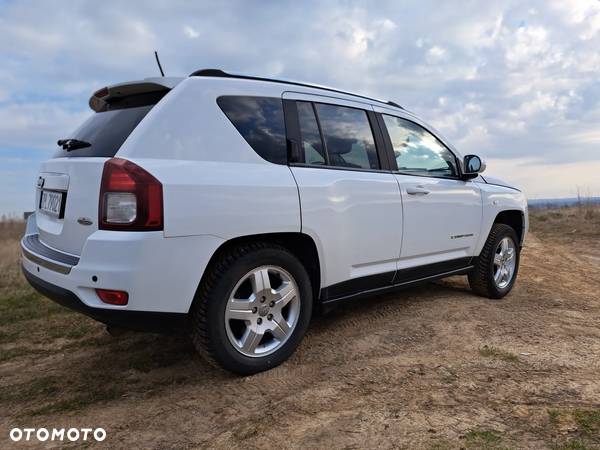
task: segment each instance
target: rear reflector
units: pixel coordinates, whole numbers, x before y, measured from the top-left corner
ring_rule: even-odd
[[[111,290],[100,289],[96,289],[96,293],[102,302],[113,305],[126,305],[128,302],[128,293],[123,291]]]

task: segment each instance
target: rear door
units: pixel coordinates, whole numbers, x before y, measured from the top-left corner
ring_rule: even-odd
[[[399,254],[402,236],[402,204],[397,181],[389,169],[387,160],[382,161],[381,137],[371,105],[314,95],[285,92],[286,122],[289,137],[291,129],[297,128],[297,142],[293,142],[291,170],[298,185],[301,205],[302,231],[313,237],[321,249],[323,295],[325,299],[340,297],[390,284],[393,279]],[[294,116],[294,123],[290,124],[290,116]]]
[[[432,272],[445,272],[466,266],[473,254],[481,226],[482,214],[481,194],[477,184],[469,180],[465,181],[460,178],[457,158],[451,150],[437,137],[412,117],[389,113],[382,109],[381,121],[384,135],[393,149],[396,168],[395,175],[399,183],[403,199],[404,213],[404,236],[400,260],[398,264],[399,273],[397,281],[402,281],[402,269],[423,267],[425,277]]]
[[[46,245],[57,250],[74,255],[80,255],[84,244],[89,235],[98,229],[98,217],[99,193],[104,162],[115,155],[129,135],[165,93],[155,95],[139,94],[120,98],[113,102],[104,104],[99,112],[94,112],[73,134],[63,137],[71,140],[58,149],[52,159],[42,163],[36,182],[36,220],[40,240]]]

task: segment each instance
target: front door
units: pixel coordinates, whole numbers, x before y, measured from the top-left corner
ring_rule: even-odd
[[[397,166],[396,178],[399,184],[403,201],[404,220],[403,241],[398,267],[400,276],[403,269],[420,266],[426,267],[434,264],[439,272],[448,271],[467,265],[473,254],[480,230],[482,217],[482,203],[480,191],[476,183],[460,179],[457,159],[448,147],[423,126],[408,118],[381,113],[391,141]]]

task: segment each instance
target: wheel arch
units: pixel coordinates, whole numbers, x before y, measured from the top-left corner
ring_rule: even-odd
[[[508,225],[514,229],[519,239],[519,245],[521,246],[523,242],[524,238],[525,224],[525,217],[523,211],[515,209],[508,209],[499,212],[494,219],[493,223],[500,223]]]
[[[202,285],[204,279],[221,256],[231,250],[241,245],[258,242],[270,243],[282,246],[299,259],[306,269],[311,281],[313,296],[313,301],[316,302],[319,298],[321,279],[321,270],[319,254],[316,244],[310,236],[304,233],[298,232],[280,232],[278,233],[271,233],[248,235],[236,237],[223,242],[212,255],[206,267],[199,283],[198,288]]]

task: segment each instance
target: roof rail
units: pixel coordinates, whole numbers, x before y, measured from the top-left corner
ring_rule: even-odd
[[[398,107],[396,108],[404,109],[403,107],[395,102],[391,101],[389,101],[385,102],[385,103],[391,106]]]
[[[220,69],[200,69],[190,74],[190,77],[194,76],[205,77],[215,77],[230,78],[251,80],[273,82],[299,86],[315,88],[353,96],[385,104],[402,109],[405,109],[395,102],[382,100],[377,99],[333,88],[312,84],[300,82],[277,79],[273,79],[261,77],[228,73]]]

